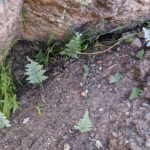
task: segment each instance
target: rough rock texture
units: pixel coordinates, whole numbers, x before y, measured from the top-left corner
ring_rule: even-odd
[[[25,24],[25,28],[23,31],[23,37],[29,39],[43,39],[47,38],[50,32],[56,33],[57,37],[61,38],[63,34],[68,28],[71,25],[75,29],[85,24],[89,26],[95,24],[99,24],[98,30],[103,29],[106,25],[110,25],[111,27],[123,25],[128,25],[132,23],[137,23],[137,21],[142,21],[150,18],[150,0],[84,0],[84,1],[88,2],[86,6],[82,4],[83,0],[31,0],[25,0],[24,6],[27,12],[27,18]]]
[[[0,51],[5,47],[9,46],[10,42],[18,35],[19,31],[18,28],[19,30],[19,21],[20,11],[22,7],[23,1],[24,0],[0,0]]]

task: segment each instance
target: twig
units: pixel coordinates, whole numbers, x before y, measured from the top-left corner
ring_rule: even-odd
[[[110,50],[116,46],[121,42],[119,41],[107,49],[103,51],[101,51],[90,53],[84,52],[86,53],[80,53],[80,55],[92,55],[101,54],[105,53]]]

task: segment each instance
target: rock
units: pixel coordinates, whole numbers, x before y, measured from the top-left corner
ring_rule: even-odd
[[[58,39],[62,37],[64,33],[68,30],[69,26],[72,26],[73,30],[77,30],[88,29],[93,26],[96,26],[91,31],[95,32],[108,29],[113,28],[124,25],[133,25],[139,21],[147,20],[150,16],[149,12],[150,8],[150,0],[125,0],[127,1],[121,0],[86,0],[86,5],[84,5],[82,0],[37,0],[25,0],[24,4],[24,8],[27,13],[27,18],[24,23],[25,27],[22,31],[22,34],[24,38],[32,40],[38,39],[42,40],[48,38],[50,33],[54,33]],[[104,27],[103,20],[108,22]]]
[[[150,99],[150,86],[147,87],[146,86],[141,94],[141,96],[145,98],[146,99]]]
[[[24,118],[23,123],[24,124],[25,124],[31,119],[28,117],[26,118]]]
[[[98,150],[101,148],[103,148],[103,146],[100,140],[96,140],[96,141],[95,145]]]
[[[139,68],[139,69],[141,73],[141,79],[144,79],[146,75],[147,75],[150,70],[150,60],[146,59],[145,59],[140,63]]]
[[[0,50],[9,45],[12,40],[17,38],[21,36],[28,40],[45,40],[49,38],[50,33],[54,33],[57,39],[61,39],[71,26],[74,31],[83,31],[87,30],[92,34],[102,31],[107,31],[123,25],[130,25],[134,26],[139,20],[139,22],[150,18],[149,10],[150,10],[150,0],[125,0],[127,1],[121,0],[86,0],[83,4],[83,0],[49,0],[25,0],[24,3],[23,11],[21,11],[23,0],[0,0]],[[104,25],[104,21],[109,22],[108,23]],[[137,46],[140,46],[139,42]]]
[[[112,136],[115,138],[119,137],[118,136],[116,132],[112,132]]]
[[[0,53],[4,47],[9,47],[10,44],[12,40],[16,38],[19,34],[19,22],[21,7],[22,9],[23,0],[0,0]]]
[[[80,96],[81,95],[83,97],[87,97],[87,93],[85,92],[81,92]]]
[[[65,143],[64,146],[64,150],[70,150],[71,147],[70,146],[68,143]]]
[[[139,38],[135,38],[131,44],[131,46],[135,47],[140,48],[142,47],[142,43],[140,39]]]
[[[149,136],[146,140],[146,147],[150,147],[150,138]]]
[[[147,85],[150,86],[150,76],[148,76],[147,79]]]

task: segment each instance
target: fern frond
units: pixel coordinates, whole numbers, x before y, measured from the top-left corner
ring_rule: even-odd
[[[74,126],[75,129],[80,131],[82,133],[88,132],[92,130],[92,123],[89,117],[89,113],[90,112],[86,111],[82,119],[80,119],[78,123],[75,125]]]
[[[145,28],[143,28],[144,34],[145,40],[146,38],[147,45],[149,48],[150,44],[150,30]]]
[[[82,48],[81,44],[81,40],[82,34],[80,33],[76,33],[76,35],[71,39],[69,43],[64,46],[66,47],[60,54],[66,57],[78,58],[78,56],[81,52]]]
[[[37,84],[42,83],[42,82],[48,78],[48,77],[44,75],[45,71],[44,69],[43,71],[43,65],[41,65],[37,62],[34,61],[29,58],[27,58],[30,63],[26,65],[26,69],[25,72],[26,70],[25,74],[29,77],[26,79],[30,82],[28,83]]]
[[[0,112],[0,128],[10,127],[11,126],[10,122],[2,112]]]

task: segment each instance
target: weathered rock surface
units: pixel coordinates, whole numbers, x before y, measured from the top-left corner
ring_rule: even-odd
[[[5,47],[9,46],[10,42],[19,34],[19,21],[20,11],[22,7],[23,1],[24,0],[0,0],[0,51]]]
[[[95,24],[99,24],[98,30],[102,29],[106,27],[106,25],[110,25],[112,27],[123,25],[128,25],[132,23],[136,23],[138,21],[142,21],[150,18],[150,0],[84,0],[88,4],[85,6],[82,5],[83,0],[30,0],[25,0],[24,6],[27,12],[27,19],[25,23],[25,29],[23,32],[23,37],[27,39],[46,39],[51,32],[55,33],[58,38],[61,38],[63,34],[68,28],[71,25],[75,29],[80,27],[86,24],[86,25],[91,26]]]
[[[97,31],[103,30],[109,27],[114,27],[122,25],[130,25],[138,21],[142,21],[150,18],[150,0],[62,0],[24,0],[24,11],[22,15],[19,19],[19,15],[22,7],[23,0],[0,0],[0,49],[4,48],[9,43],[18,35],[22,35],[23,38],[31,40],[42,40],[47,39],[50,33],[54,33],[57,39],[62,38],[63,34],[67,31],[70,25],[74,30],[81,29],[89,29],[92,25],[94,30],[99,30]],[[23,23],[20,29],[19,27],[19,20]],[[88,5],[84,5],[83,3],[84,2]]]

